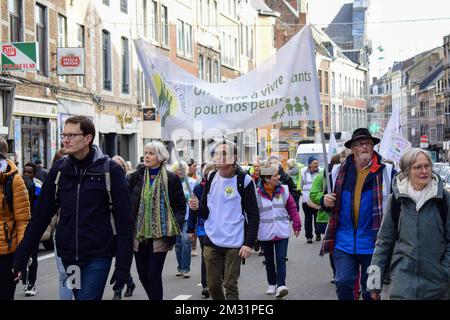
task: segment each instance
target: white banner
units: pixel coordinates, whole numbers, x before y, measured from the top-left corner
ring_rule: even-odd
[[[410,149],[412,145],[411,144],[408,140],[399,135],[398,133],[394,132],[391,137],[391,143],[385,158],[388,159],[393,160],[395,164],[399,164],[401,156],[409,149]]]
[[[314,48],[310,27],[306,26],[274,55],[246,74],[224,83],[211,83],[199,79],[182,69],[160,53],[158,49],[141,39],[134,40],[139,60],[142,67],[161,118],[162,140],[185,139],[201,139],[219,136],[236,131],[260,127],[286,121],[311,120],[321,120],[320,102]]]
[[[380,155],[384,158],[389,159],[388,154],[393,144],[393,140],[394,134],[400,135],[400,110],[397,106],[392,109],[392,113],[384,131],[382,139],[379,146],[379,151]]]

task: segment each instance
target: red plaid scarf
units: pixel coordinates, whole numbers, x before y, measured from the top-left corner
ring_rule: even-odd
[[[336,202],[331,212],[331,214],[322,244],[320,255],[322,256],[327,253],[333,253],[335,243],[337,227],[339,223],[339,217],[341,205],[341,196],[345,178],[350,166],[353,165],[353,155],[341,165],[334,187],[334,193],[336,193]],[[379,156],[375,151],[370,166],[370,172],[377,174],[373,185],[372,194],[372,203],[373,211],[372,228],[375,235],[373,241],[375,242],[378,231],[380,229],[383,212],[382,211],[383,207],[382,202],[383,198],[382,191],[382,182],[383,184],[382,172],[385,166],[379,164]]]

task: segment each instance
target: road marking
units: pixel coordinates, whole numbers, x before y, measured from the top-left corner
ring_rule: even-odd
[[[191,297],[193,296],[191,295],[179,295],[174,298],[171,300],[187,300]]]
[[[39,259],[36,260],[40,261],[50,258],[54,257],[55,255],[55,253],[51,253],[51,254],[44,255],[37,258]]]

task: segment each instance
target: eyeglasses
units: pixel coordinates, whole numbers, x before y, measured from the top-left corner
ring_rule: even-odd
[[[412,167],[413,170],[419,172],[423,171],[424,168],[426,172],[427,171],[429,170],[431,166],[429,164],[425,164],[423,165],[417,165]]]
[[[84,135],[82,136],[86,135],[82,133],[70,133],[66,134],[64,133],[60,135],[61,139],[62,140],[64,141],[67,137],[70,140],[74,140],[76,136]]]
[[[365,146],[370,147],[374,146],[373,142],[371,141],[367,141],[363,142],[358,142],[351,145],[355,147],[361,148]]]

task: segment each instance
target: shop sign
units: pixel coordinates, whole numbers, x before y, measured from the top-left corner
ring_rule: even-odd
[[[37,42],[14,42],[12,43],[5,43],[1,44],[1,65],[0,69],[3,71],[35,71],[37,68]]]
[[[84,52],[84,48],[57,48],[57,75],[85,75]]]

